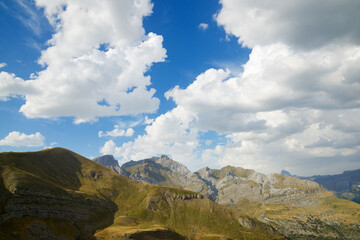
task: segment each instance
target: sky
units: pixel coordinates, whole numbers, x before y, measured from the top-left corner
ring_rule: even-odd
[[[0,4],[0,151],[35,151],[53,147],[64,147],[90,158],[106,154],[114,155],[120,165],[130,160],[137,160],[165,154],[195,171],[205,166],[216,168],[230,165],[253,169],[266,174],[286,170],[298,175],[333,174],[360,168],[360,14],[360,0],[280,0],[276,1],[260,0],[182,0],[106,0],[73,1],[67,0],[3,0]]]

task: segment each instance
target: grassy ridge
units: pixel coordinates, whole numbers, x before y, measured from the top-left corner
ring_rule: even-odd
[[[256,203],[245,199],[240,199],[236,206],[237,211],[262,220],[270,224],[280,232],[284,234],[291,239],[359,239],[360,235],[360,230],[359,226],[360,220],[360,205],[350,201],[338,198],[332,193],[328,192],[324,192],[320,198],[318,195],[318,204],[306,207],[298,207],[287,204]]]
[[[115,234],[122,236],[132,234],[139,237],[169,234],[173,236],[186,236],[192,239],[220,239],[224,237],[230,237],[234,239],[276,239],[280,237],[266,233],[266,229],[248,229],[239,224],[238,218],[243,217],[231,210],[221,206],[198,194],[184,190],[142,184],[119,175],[109,169],[91,161],[77,154],[62,148],[55,148],[38,152],[24,153],[0,153],[0,162],[1,177],[0,186],[0,214],[0,238],[13,239],[27,239],[31,236],[62,237],[69,239],[89,239],[97,231],[96,236],[100,239],[106,239]],[[12,214],[20,214],[18,218],[8,217]],[[253,219],[255,226],[257,221]]]

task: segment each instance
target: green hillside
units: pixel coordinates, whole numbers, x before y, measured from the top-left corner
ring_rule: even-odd
[[[227,208],[217,204],[207,198],[193,192],[179,189],[142,184],[117,174],[113,171],[66,149],[55,148],[38,152],[18,153],[0,153],[0,239],[109,239],[115,237],[122,239],[230,239],[280,239],[271,227],[251,218],[243,216]],[[244,227],[245,221],[251,228]]]

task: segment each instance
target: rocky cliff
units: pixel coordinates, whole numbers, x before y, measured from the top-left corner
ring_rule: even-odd
[[[111,155],[105,155],[98,157],[94,159],[93,160],[93,161],[109,168],[122,175],[127,176],[127,175],[126,171],[123,171],[120,167],[117,160]]]

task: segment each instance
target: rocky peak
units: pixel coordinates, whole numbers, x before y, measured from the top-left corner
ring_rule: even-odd
[[[168,168],[172,171],[180,174],[187,175],[192,175],[192,172],[189,171],[186,166],[169,158],[168,156],[164,155],[160,156],[162,157],[156,159],[155,162],[162,165],[163,167],[167,167]]]
[[[166,155],[162,155],[160,158],[160,159],[169,160],[170,158]]]
[[[98,157],[94,159],[93,160],[93,161],[109,168],[122,175],[127,176],[128,176],[128,173],[122,169],[120,167],[117,160],[112,156],[114,155],[105,155]]]
[[[206,166],[207,167],[204,167],[198,170],[196,173],[202,177],[210,175],[209,174],[210,168]]]
[[[94,159],[93,160],[93,161],[105,166],[119,167],[118,162],[113,156],[114,155],[105,155],[98,157]]]
[[[285,170],[282,170],[281,173],[281,175],[288,176],[293,176],[291,173]]]

